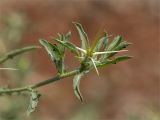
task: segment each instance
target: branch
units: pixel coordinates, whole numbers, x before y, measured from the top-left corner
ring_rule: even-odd
[[[30,89],[35,89],[46,85],[57,81],[62,79],[65,78],[75,75],[79,73],[79,70],[74,70],[69,72],[62,74],[64,75],[57,75],[54,77],[43,81],[32,85],[29,85],[24,87],[9,89],[4,89],[0,90],[0,95],[4,94],[8,94],[9,95],[14,93],[18,93],[30,91]]]
[[[29,51],[39,48],[41,47],[37,46],[29,46],[27,47],[26,47],[14,50],[10,52],[6,53],[6,55],[0,59],[0,64],[1,64],[8,60],[8,59],[12,59],[16,56],[20,54],[22,54]]]

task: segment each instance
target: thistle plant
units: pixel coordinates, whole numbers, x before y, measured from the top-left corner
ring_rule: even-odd
[[[81,93],[80,90],[80,81],[84,75],[94,69],[98,76],[100,74],[99,73],[98,69],[112,64],[115,64],[122,61],[127,60],[131,58],[132,57],[127,55],[123,56],[115,56],[120,52],[125,52],[129,50],[123,50],[129,45],[131,44],[126,41],[125,42],[121,36],[117,36],[111,41],[109,41],[109,37],[107,33],[105,31],[103,36],[99,35],[98,33],[92,45],[88,42],[90,42],[86,33],[83,28],[81,24],[77,22],[73,22],[79,34],[81,42],[81,47],[76,46],[76,45],[71,42],[71,34],[70,30],[67,34],[58,34],[58,38],[52,38],[55,43],[53,44],[50,42],[44,39],[40,39],[39,41],[41,45],[42,45],[49,55],[54,64],[55,64],[57,72],[57,75],[47,80],[31,85],[25,86],[24,87],[9,89],[11,88],[1,88],[0,91],[0,95],[6,95],[19,94],[26,93],[30,95],[30,103],[28,109],[28,113],[30,113],[34,111],[37,106],[39,99],[40,95],[37,90],[37,88],[41,87],[59,80],[63,79],[67,77],[74,76],[73,81],[73,86],[74,92],[77,98],[82,102],[83,102],[83,98]],[[74,69],[75,70],[69,71],[67,70],[65,64],[64,65],[66,49],[70,50],[78,61],[79,61],[79,67]],[[11,57],[4,57],[4,58],[0,60],[0,64],[1,63],[5,61]],[[13,57],[14,57],[16,51],[12,51],[9,55]],[[33,48],[39,48],[37,47],[30,47]],[[23,48],[24,49],[20,49],[20,51],[25,49]]]

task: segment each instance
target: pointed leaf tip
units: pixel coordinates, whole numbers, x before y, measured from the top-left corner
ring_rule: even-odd
[[[52,61],[54,62],[59,73],[62,73],[63,69],[62,60],[62,56],[57,46],[53,44],[52,44],[49,42],[45,40],[41,39],[40,42],[40,43],[45,49],[50,56]]]
[[[83,73],[81,73],[76,75],[75,75],[73,79],[73,84],[74,92],[77,98],[82,102],[83,102],[83,96],[81,94],[79,86],[80,84],[80,80],[83,75]]]
[[[108,51],[112,50],[120,44],[122,40],[122,36],[116,36],[113,40],[108,47]]]
[[[89,47],[89,42],[88,37],[83,28],[81,24],[77,22],[73,22],[76,27],[77,30],[79,34],[82,44],[82,48],[87,50]]]
[[[63,46],[71,50],[71,52],[78,56],[79,56],[79,54],[78,50],[75,45],[68,41],[61,41],[58,39],[54,39],[54,40]]]

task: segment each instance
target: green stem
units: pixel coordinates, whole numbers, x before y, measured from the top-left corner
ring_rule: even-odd
[[[22,49],[17,49],[7,53],[5,56],[0,59],[0,64],[1,64],[8,60],[9,59],[14,59],[12,58],[18,55],[29,51],[32,50],[39,48],[41,47],[37,46],[27,46],[29,47],[20,48]]]
[[[27,91],[30,91],[30,89],[35,89],[46,85],[52,83],[61,79],[75,75],[79,73],[79,70],[73,70],[73,71],[65,73],[62,75],[58,75],[54,77],[38,83],[31,85],[30,85],[23,87],[18,88],[8,89],[0,90],[0,95],[5,94],[19,93]]]

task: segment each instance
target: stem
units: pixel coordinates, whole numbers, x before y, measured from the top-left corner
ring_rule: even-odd
[[[30,89],[35,89],[46,85],[59,80],[61,79],[75,75],[79,73],[79,70],[73,70],[73,71],[65,73],[62,75],[58,75],[54,77],[38,83],[31,85],[30,85],[23,87],[18,88],[8,89],[0,90],[0,95],[4,94],[8,94],[17,93],[18,91],[18,93],[26,91],[30,91]]]
[[[0,64],[1,64],[8,60],[9,59],[14,59],[12,58],[18,55],[29,51],[32,50],[39,48],[41,47],[37,46],[27,46],[29,47],[20,48],[22,49],[17,49],[7,53],[5,56],[0,59]]]
[[[43,81],[31,86],[31,88],[36,89],[34,88],[39,88],[40,87],[51,83],[59,80],[65,78],[75,75],[80,72],[78,71],[80,70],[73,70],[73,71],[65,73],[62,75],[58,75],[50,79]]]

